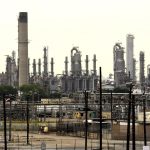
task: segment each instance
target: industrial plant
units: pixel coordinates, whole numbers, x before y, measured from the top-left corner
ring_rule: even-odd
[[[49,146],[54,149],[69,149],[74,144],[67,145],[69,142],[62,148],[62,142],[54,141],[54,136],[80,137],[80,143],[76,141],[73,149],[75,150],[79,143],[79,149],[85,147],[85,150],[90,149],[102,149],[102,138],[106,140],[104,145],[105,149],[109,149],[108,139],[110,140],[111,148],[115,149],[115,142],[119,140],[127,140],[127,150],[129,149],[131,119],[132,121],[132,138],[133,146],[135,146],[135,134],[139,141],[150,139],[150,135],[142,132],[144,126],[150,132],[150,118],[146,117],[150,115],[150,90],[150,63],[147,67],[147,75],[145,75],[145,52],[140,50],[138,62],[134,55],[134,35],[130,34],[126,35],[126,47],[124,47],[122,42],[116,42],[112,48],[113,73],[110,73],[107,79],[102,79],[101,66],[97,71],[97,59],[96,54],[86,55],[86,57],[82,59],[82,52],[78,46],[74,46],[70,48],[70,57],[66,56],[64,58],[64,68],[62,68],[62,73],[55,73],[55,60],[52,56],[49,63],[49,51],[48,46],[43,46],[41,58],[31,60],[28,55],[28,12],[20,12],[18,19],[18,57],[16,57],[16,52],[12,50],[12,54],[6,56],[6,71],[1,73],[0,74],[0,86],[6,85],[14,87],[17,90],[15,95],[1,91],[2,94],[0,104],[0,118],[4,124],[0,124],[0,130],[4,131],[3,141],[6,149],[7,149],[7,141],[10,148],[12,148],[15,144],[22,148],[26,146],[37,149],[37,144],[39,149],[42,149],[43,143],[39,146],[39,141],[46,141],[47,136]],[[22,92],[17,89],[25,85],[38,85],[49,95],[46,97],[40,97],[40,92],[34,91]],[[125,148],[124,144],[116,143],[118,149]],[[123,89],[123,92],[115,92],[116,88]],[[137,61],[139,64],[139,75],[137,75]],[[21,132],[22,136],[18,137],[14,134]],[[9,128],[9,136],[6,134]],[[55,97],[50,97],[50,95],[55,95]],[[89,67],[91,62],[92,68]],[[53,137],[49,140],[50,135]],[[9,137],[9,143],[7,140]],[[59,142],[59,148],[57,146]]]
[[[14,87],[19,87],[25,84],[38,84],[42,86],[47,92],[52,93],[56,91],[60,88],[62,93],[69,93],[78,92],[86,90],[91,91],[96,91],[97,89],[99,76],[96,69],[96,54],[93,54],[93,68],[89,68],[89,57],[87,54],[85,60],[84,62],[83,59],[79,47],[75,46],[70,49],[71,57],[66,56],[64,59],[64,70],[61,71],[64,73],[55,73],[54,58],[51,58],[51,62],[48,62],[49,58],[48,53],[48,47],[44,46],[43,49],[43,61],[40,57],[37,61],[36,59],[31,60],[28,56],[28,14],[25,12],[20,12],[18,20],[18,57],[16,63],[16,55],[14,50],[11,55],[7,55],[6,60],[6,71],[0,74],[0,85],[10,85]],[[139,62],[139,79],[137,79],[136,65],[137,61],[134,57],[134,37],[132,34],[128,34],[126,38],[126,48],[123,47],[121,43],[116,43],[113,48],[113,68],[114,72],[113,78],[108,78],[105,82],[104,80],[103,88],[109,89],[113,89],[117,87],[125,87],[127,82],[132,81],[140,86],[140,88],[144,87],[148,87],[150,85],[150,81],[149,76],[150,76],[149,65],[147,67],[147,75],[145,78],[145,56],[143,51],[140,51]],[[85,64],[85,70],[82,69],[83,61]],[[72,70],[68,70],[68,66],[70,64]],[[125,62],[124,55],[126,52],[126,60]],[[50,63],[50,72],[48,67]],[[32,70],[29,69],[32,68]]]

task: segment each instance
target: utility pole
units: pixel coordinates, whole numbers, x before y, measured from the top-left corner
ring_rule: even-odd
[[[127,141],[126,150],[129,150],[130,142],[130,121],[131,107],[131,100],[132,88],[132,84],[130,84],[129,96],[128,109],[128,113],[127,124],[128,122],[127,127]]]
[[[132,150],[135,150],[136,149],[135,144],[135,95],[132,95]]]
[[[126,150],[129,150],[130,146],[130,121],[131,107],[131,100],[132,96],[131,98],[132,94],[132,83],[130,81],[130,70],[129,72],[129,97],[128,108],[128,112],[127,125],[127,139]]]
[[[9,117],[9,141],[11,141],[11,131],[12,117],[12,113],[11,115],[12,111],[12,96],[10,96],[10,102],[9,100],[10,104]]]
[[[88,91],[87,93],[85,89],[84,95],[85,93],[85,150],[87,150],[87,140],[88,126]]]
[[[112,112],[112,103],[113,99],[112,94],[112,89],[111,92],[111,98],[110,96],[111,100],[111,127],[113,125]]]
[[[144,93],[145,95],[145,91],[144,90],[143,97],[144,95],[143,104],[143,118],[145,119],[143,119],[144,133],[144,146],[147,146],[147,140],[146,127],[146,108],[145,103],[146,99]]]
[[[99,106],[100,111],[99,109],[100,113],[100,150],[102,150],[102,80],[101,67],[99,69],[100,76],[99,83],[99,95],[100,93],[99,97],[99,101],[100,107]]]
[[[26,108],[27,114],[26,118],[27,126],[27,146],[29,143],[29,95],[27,95],[26,102],[27,100],[26,105],[27,103]]]
[[[5,94],[3,94],[3,110],[4,116],[3,114],[4,120],[4,142],[5,150],[7,150],[7,134],[6,121],[6,112],[5,99]]]

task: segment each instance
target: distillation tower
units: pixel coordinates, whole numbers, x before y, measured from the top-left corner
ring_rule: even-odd
[[[52,57],[51,59],[51,64],[50,62],[51,66],[51,76],[54,77],[54,61]]]
[[[17,77],[18,73],[15,59],[15,53],[16,52],[12,51],[12,56],[7,55],[6,62],[6,74],[5,72],[6,76],[6,83],[5,81],[6,84],[11,86],[16,87],[18,82],[18,75]]]
[[[41,59],[38,59],[38,75],[41,76]]]
[[[150,86],[150,64],[148,64],[147,67],[147,84],[149,88]]]
[[[72,75],[78,76],[81,75],[81,69],[82,71],[81,64],[81,53],[78,49],[78,47],[73,47],[71,51],[71,69]],[[75,53],[72,52],[76,51],[75,52]]]
[[[113,54],[114,58],[113,57],[114,61],[114,76],[115,86],[117,87],[123,85],[125,82],[125,68],[124,53],[124,49],[121,45],[121,43],[116,43],[114,46],[113,50]]]
[[[128,75],[130,71],[130,79],[134,81],[136,80],[135,73],[136,75],[135,70],[135,59],[133,58],[134,52],[134,36],[130,34],[128,34],[126,38],[126,65],[127,73]]]
[[[48,48],[44,47],[43,52],[44,50],[44,67],[43,76],[47,77],[48,75]]]
[[[145,62],[144,64],[145,61],[144,56],[144,52],[142,51],[140,51],[140,55],[139,59],[140,63],[140,74],[139,75],[140,79],[139,80],[142,87],[144,86],[145,80],[145,74],[144,71],[145,73],[144,66]]]

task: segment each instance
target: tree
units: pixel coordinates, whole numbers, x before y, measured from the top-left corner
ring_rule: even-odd
[[[11,95],[16,95],[17,93],[17,89],[11,86],[5,85],[1,85],[0,88],[0,95],[7,94],[5,95],[13,94]]]
[[[23,95],[27,95],[38,94],[41,96],[39,97],[45,97],[46,93],[42,87],[38,84],[26,84],[28,85],[23,85],[18,89],[20,89],[20,93],[21,91]]]

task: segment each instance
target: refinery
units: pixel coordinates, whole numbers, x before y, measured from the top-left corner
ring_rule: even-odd
[[[86,55],[86,57],[82,59],[82,53],[79,46],[74,46],[70,48],[70,56],[64,56],[64,68],[62,68],[62,73],[55,73],[55,60],[52,56],[49,63],[49,50],[47,46],[43,46],[41,53],[43,53],[42,58],[31,60],[28,55],[28,12],[20,12],[18,19],[18,57],[16,57],[16,52],[12,50],[12,54],[8,54],[6,58],[6,71],[1,73],[0,74],[0,87],[10,86],[17,89],[17,93],[13,94],[0,91],[1,97],[0,106],[0,118],[2,123],[0,123],[0,148],[7,150],[7,148],[12,149],[37,149],[46,150],[46,143],[47,145],[47,149],[78,150],[76,149],[94,150],[111,149],[116,150],[121,149],[125,149],[129,150],[131,146],[135,147],[137,143],[137,149],[142,149],[142,147],[148,145],[150,140],[150,134],[145,130],[150,131],[150,64],[145,67],[145,55],[144,51],[140,51],[138,59],[134,57],[134,35],[130,34],[127,34],[126,39],[126,48],[123,47],[121,42],[116,42],[112,48],[113,60],[113,73],[110,73],[108,78],[102,78],[101,67],[97,71],[97,58],[96,54]],[[38,90],[34,88],[27,92],[20,90],[26,85],[38,85],[47,94],[44,98]],[[139,75],[137,75],[137,65],[139,62]],[[89,67],[91,62],[92,68]],[[145,75],[145,68],[147,72]],[[142,140],[144,143],[140,144]]]
[[[16,52],[13,50],[11,55],[8,54],[6,58],[6,71],[0,74],[0,85],[9,85],[15,87],[19,87],[25,84],[38,84],[42,86],[47,92],[53,92],[59,89],[57,88],[61,86],[61,92],[66,94],[83,91],[84,90],[93,91],[97,90],[99,75],[99,71],[96,70],[97,66],[96,62],[97,62],[96,54],[91,54],[93,55],[92,62],[89,61],[89,56],[86,54],[86,58],[82,58],[82,55],[79,47],[77,46],[70,48],[70,57],[66,56],[64,59],[64,69],[62,69],[62,73],[55,73],[54,71],[56,66],[54,64],[55,59],[51,58],[49,63],[48,47],[44,46],[42,51],[43,55],[43,60],[42,58],[30,60],[28,56],[28,17],[26,12],[19,13],[18,24],[18,58],[16,58]],[[108,78],[103,81],[103,88],[113,89],[117,87],[125,87],[127,82],[132,81],[141,89],[145,88],[148,89],[150,82],[150,65],[147,65],[147,75],[145,75],[145,56],[144,51],[140,51],[139,55],[139,59],[134,58],[134,35],[128,34],[126,37],[126,51],[122,44],[122,43],[117,42],[112,49],[113,57],[113,70],[114,72],[110,74]],[[137,61],[139,64],[139,75],[137,75]],[[93,63],[93,67],[89,69],[89,63]],[[71,70],[68,70],[68,65],[71,65]],[[124,55],[126,52],[126,62],[124,57]],[[82,69],[84,64],[85,70]],[[50,63],[50,69],[48,67]]]

